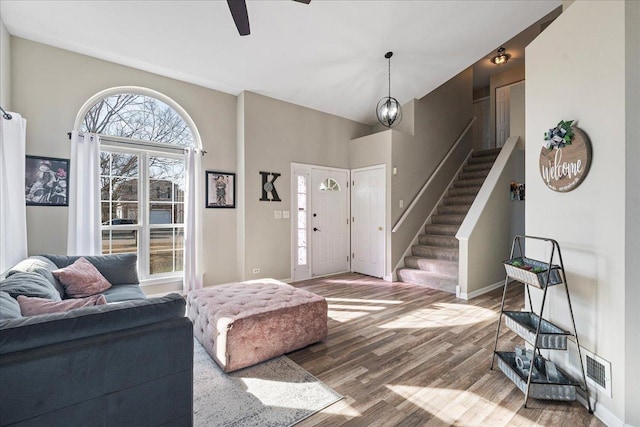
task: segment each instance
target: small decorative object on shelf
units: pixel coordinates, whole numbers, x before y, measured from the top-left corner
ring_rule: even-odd
[[[508,276],[516,280],[542,288],[555,285],[562,283],[558,271],[560,266],[552,265],[549,269],[549,265],[538,261],[522,257],[519,257],[504,261],[505,270]]]
[[[524,401],[525,408],[530,397],[538,399],[572,401],[576,399],[576,387],[580,387],[585,393],[589,413],[593,413],[587,387],[584,367],[581,363],[582,382],[577,381],[550,361],[541,356],[540,349],[555,350],[567,350],[567,336],[574,336],[578,352],[579,360],[582,361],[581,349],[575,324],[560,247],[556,241],[548,238],[528,236],[515,236],[509,260],[504,261],[506,275],[491,367],[492,370],[497,359],[497,367],[525,394]],[[565,287],[567,301],[572,324],[572,332],[568,332],[550,322],[542,317],[549,287],[563,284]],[[514,280],[523,283],[531,312],[504,311],[504,305],[508,286]],[[525,239],[534,239],[551,243],[551,253],[548,264],[524,257],[521,242]],[[533,348],[517,345],[513,351],[497,351],[503,315],[506,325]],[[540,289],[543,293],[538,314],[535,313],[531,298],[531,287]],[[559,264],[553,264],[554,257],[557,253]],[[519,257],[514,256],[516,245],[519,251]]]
[[[556,127],[549,129],[544,135],[544,142],[541,150],[539,163],[541,176],[547,187],[554,191],[561,192],[567,192],[576,188],[581,184],[588,173],[590,167],[592,155],[591,145],[588,137],[582,130],[575,126],[575,120],[561,120]]]

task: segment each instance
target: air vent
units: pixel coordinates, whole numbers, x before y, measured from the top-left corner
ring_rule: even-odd
[[[611,397],[611,363],[605,360],[585,349],[581,347],[584,359],[584,364],[586,371],[586,375],[588,382]]]

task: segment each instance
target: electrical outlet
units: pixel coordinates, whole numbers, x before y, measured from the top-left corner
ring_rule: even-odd
[[[290,211],[283,211],[283,218],[286,219],[290,218]]]
[[[280,210],[274,210],[274,218],[277,219],[281,219],[282,217],[282,211]]]
[[[401,200],[399,200],[399,207],[402,208],[404,207],[404,202],[401,198]]]
[[[254,268],[252,271],[253,274],[259,274],[261,270],[260,268]]]

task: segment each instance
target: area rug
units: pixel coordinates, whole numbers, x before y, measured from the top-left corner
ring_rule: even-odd
[[[297,423],[341,399],[342,397],[284,355],[226,375],[210,357],[198,341],[194,339],[194,427],[214,426],[237,427],[253,426],[268,427],[290,426]]]

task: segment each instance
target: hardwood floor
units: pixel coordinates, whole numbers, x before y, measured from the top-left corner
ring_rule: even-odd
[[[343,274],[296,283],[292,285],[325,296],[329,305],[329,336],[325,341],[288,354],[290,358],[346,398],[301,422],[298,426],[485,426],[600,426],[604,425],[577,402],[571,403],[529,400],[528,408],[522,408],[524,396],[496,367],[492,372],[490,368],[502,288],[469,301],[460,300],[447,293],[405,283],[391,283],[358,274]],[[523,296],[522,287],[513,285],[507,295],[509,308],[516,311],[522,308]],[[511,348],[522,341],[503,325],[499,349]]]

